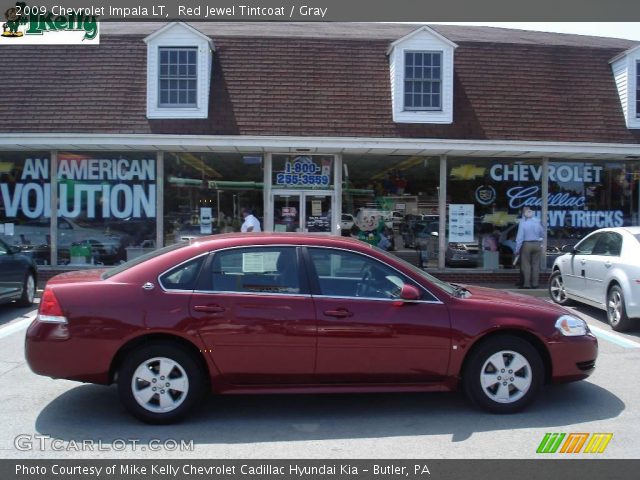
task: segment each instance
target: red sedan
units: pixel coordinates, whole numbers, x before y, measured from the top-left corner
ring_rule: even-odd
[[[122,402],[134,416],[151,423],[169,423],[187,414],[209,389],[217,393],[302,393],[463,390],[476,404],[494,413],[518,412],[538,394],[543,384],[581,380],[593,373],[598,344],[585,322],[560,306],[526,296],[488,289],[447,284],[368,244],[347,238],[300,234],[233,234],[210,237],[189,245],[174,245],[109,270],[91,270],[62,274],[49,281],[42,298],[38,315],[26,334],[26,354],[31,370],[42,375],[100,384],[117,383]]]

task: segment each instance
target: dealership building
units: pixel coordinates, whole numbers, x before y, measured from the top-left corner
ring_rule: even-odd
[[[508,270],[521,208],[530,205],[548,228],[545,243],[549,258],[597,228],[640,224],[640,44],[627,40],[469,26],[350,23],[174,23],[102,23],[100,45],[2,45],[4,95],[0,100],[0,238],[32,253],[44,270],[54,271],[90,264],[112,265],[183,238],[240,230],[242,208],[252,209],[265,230],[352,234],[374,241],[393,230],[394,248],[400,255],[419,245],[425,267],[444,273],[465,269],[494,274]]]

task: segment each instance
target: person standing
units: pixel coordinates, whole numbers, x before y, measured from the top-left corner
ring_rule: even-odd
[[[261,228],[259,220],[254,216],[252,211],[247,208],[243,208],[241,212],[244,221],[241,227],[241,232],[245,233],[248,232],[261,232]]]
[[[544,231],[540,220],[534,216],[534,212],[528,207],[523,207],[523,216],[519,224],[516,239],[516,255],[520,255],[521,270],[523,275],[523,284],[520,288],[538,288],[540,268],[540,264],[542,253],[542,244],[544,235]]]

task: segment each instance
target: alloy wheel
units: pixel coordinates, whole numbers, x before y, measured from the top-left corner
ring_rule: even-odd
[[[561,303],[567,300],[564,284],[561,275],[557,275],[552,278],[550,286],[550,291],[553,300],[557,303]]]
[[[164,357],[156,357],[143,361],[136,369],[131,380],[131,389],[136,402],[147,411],[158,413],[165,413],[173,411],[181,405],[187,397],[189,389],[189,381],[185,370],[177,361]]]
[[[610,294],[607,304],[607,312],[609,323],[612,325],[617,325],[620,321],[622,317],[622,299],[620,294],[617,290],[613,290]]]
[[[485,395],[495,402],[504,404],[516,402],[524,396],[532,385],[532,370],[530,365],[526,358],[521,354],[514,351],[504,350],[495,353],[488,358],[480,371],[480,380],[483,391]]]

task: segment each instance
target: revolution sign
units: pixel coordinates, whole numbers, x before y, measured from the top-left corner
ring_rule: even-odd
[[[87,218],[156,218],[156,178],[155,159],[99,159],[70,155],[59,159],[57,170],[59,207],[58,216],[69,218],[75,218],[81,215]],[[51,216],[51,188],[49,167],[50,163],[48,159],[26,158],[19,181],[14,184],[0,182],[0,196],[7,218],[15,217],[19,214],[32,219]]]

